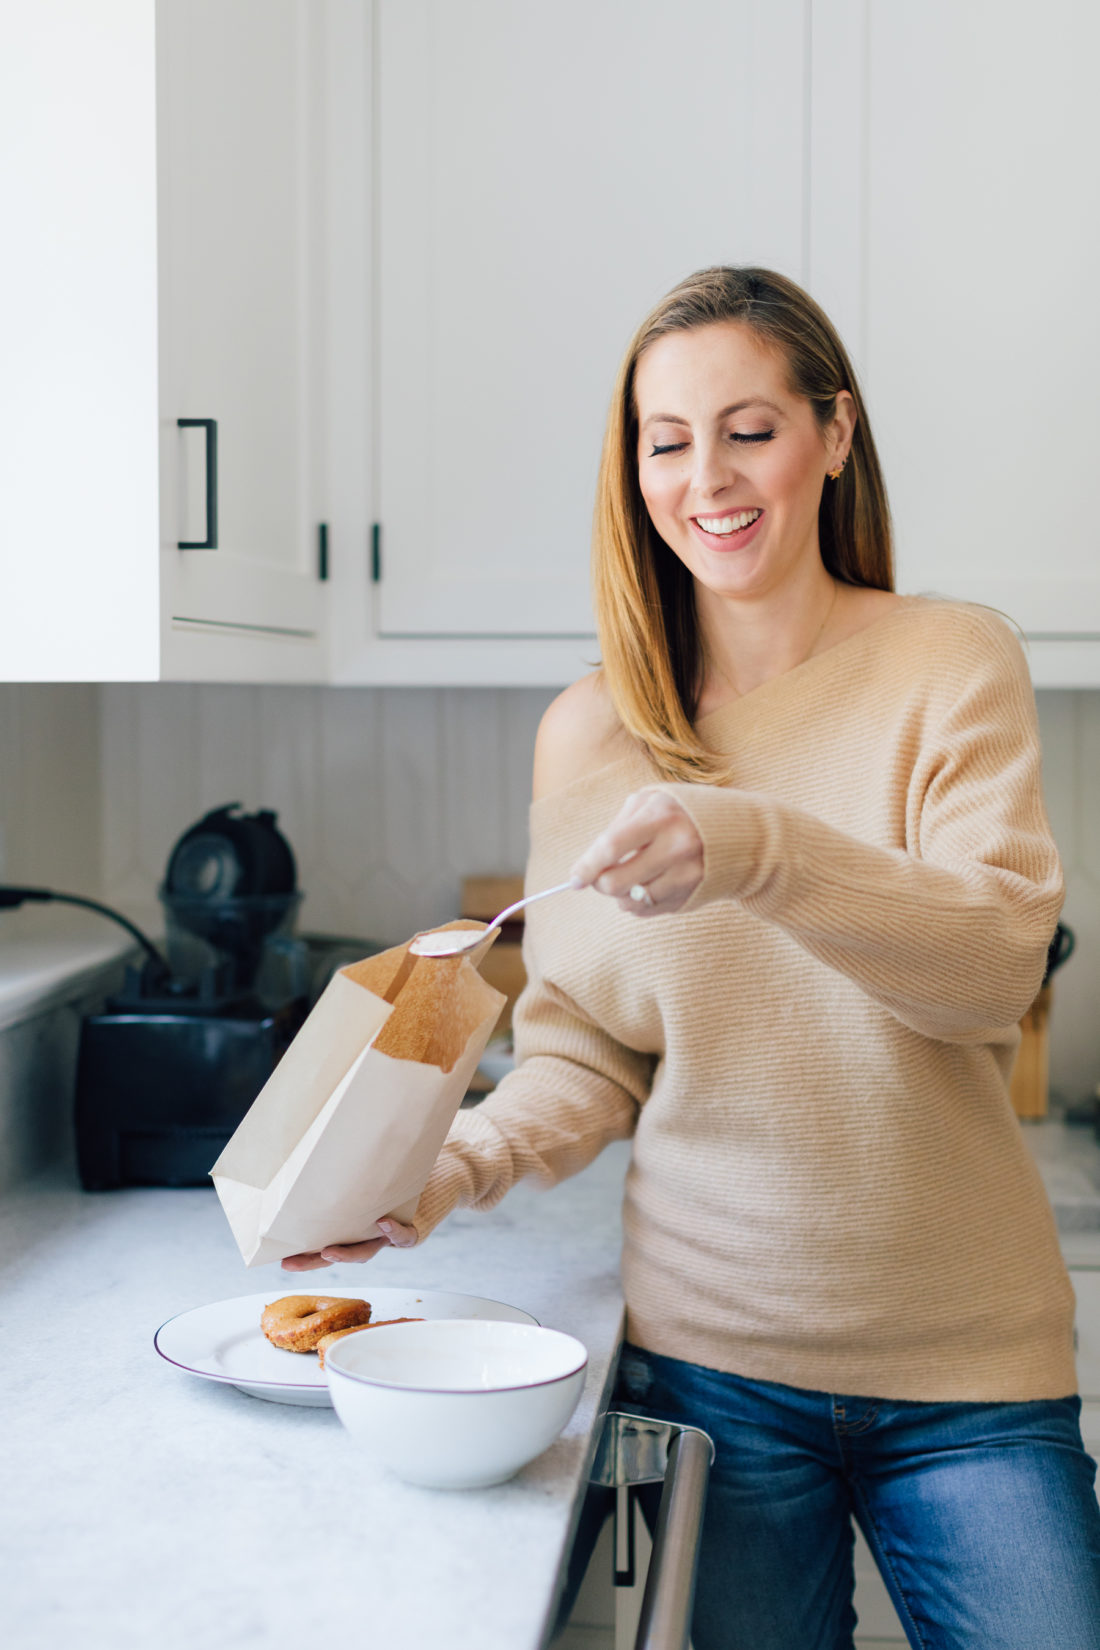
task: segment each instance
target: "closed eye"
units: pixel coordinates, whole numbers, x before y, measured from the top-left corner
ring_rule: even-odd
[[[731,432],[731,439],[737,443],[746,444],[758,444],[770,441],[775,435],[774,429],[754,433]],[[684,450],[689,443],[684,442],[675,444],[654,445],[649,456],[655,457]]]

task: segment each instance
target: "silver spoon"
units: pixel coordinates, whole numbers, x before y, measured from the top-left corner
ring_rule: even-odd
[[[408,949],[413,955],[432,957],[450,957],[474,949],[511,916],[535,901],[567,891],[576,891],[575,883],[565,882],[524,898],[507,907],[495,916],[485,929],[435,931],[424,934],[413,940]]]

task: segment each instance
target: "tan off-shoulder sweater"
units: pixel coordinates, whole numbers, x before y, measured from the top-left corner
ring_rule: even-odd
[[[914,1400],[1009,1400],[1074,1392],[1073,1299],[1047,1198],[1006,1095],[1021,1018],[1036,993],[1063,895],[1060,867],[1043,807],[1033,694],[1021,648],[1007,625],[984,609],[912,597],[864,630],[700,721],[700,732],[731,761],[732,784],[667,786],[696,821],[705,847],[704,881],[682,913],[640,921],[591,890],[531,907],[524,946],[530,982],[516,1013],[518,1067],[479,1108],[460,1112],[416,1212],[424,1235],[458,1202],[489,1209],[524,1175],[551,1184],[587,1165],[609,1140],[634,1139],[624,1205],[623,1281],[631,1340],[658,1353],[742,1375],[815,1389]],[[557,883],[630,792],[655,781],[642,754],[618,760],[532,806],[529,889]]]

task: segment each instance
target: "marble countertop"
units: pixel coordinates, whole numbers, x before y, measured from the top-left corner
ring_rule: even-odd
[[[3,1525],[5,1621],[13,1640],[43,1650],[194,1650],[287,1650],[303,1641],[398,1643],[405,1650],[542,1650],[602,1414],[607,1402],[621,1326],[618,1268],[620,1192],[629,1147],[611,1146],[588,1170],[547,1194],[522,1184],[491,1214],[458,1211],[418,1251],[386,1251],[366,1268],[336,1267],[313,1277],[369,1294],[369,1283],[480,1294],[519,1305],[585,1342],[591,1361],[581,1405],[560,1440],[509,1484],[477,1492],[435,1492],[403,1485],[361,1453],[331,1411],[272,1404],[182,1372],[156,1357],[151,1337],[164,1319],[210,1301],[269,1290],[273,1296],[309,1286],[274,1267],[244,1269],[215,1196],[204,1189],[83,1193],[66,1167],[10,1193],[0,1209],[0,1357],[6,1366]],[[1052,1198],[1070,1265],[1100,1266],[1100,1147],[1091,1130],[1051,1120],[1022,1126]]]
[[[5,1199],[0,1214],[0,1355],[5,1365],[3,1489],[4,1617],[12,1641],[44,1650],[245,1650],[289,1650],[305,1642],[391,1644],[412,1650],[536,1650],[544,1644],[612,1376],[622,1326],[618,1268],[621,1188],[629,1147],[617,1144],[582,1174],[548,1193],[523,1184],[489,1215],[459,1210],[417,1251],[387,1251],[365,1267],[342,1266],[297,1279],[273,1266],[245,1270],[213,1191],[153,1189],[84,1194],[65,1170],[29,1183]],[[473,1293],[513,1303],[584,1341],[591,1359],[579,1410],[559,1440],[509,1484],[482,1491],[444,1492],[404,1486],[359,1451],[332,1411],[269,1403],[177,1370],[155,1355],[151,1338],[162,1321],[189,1308],[236,1295],[298,1292],[320,1278],[370,1294],[367,1283]]]
[[[136,948],[134,942],[124,929],[96,914],[63,905],[34,905],[0,911],[0,1028],[79,995]]]

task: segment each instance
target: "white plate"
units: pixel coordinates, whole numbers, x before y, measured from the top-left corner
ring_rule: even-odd
[[[182,1313],[163,1324],[154,1335],[154,1348],[166,1361],[203,1378],[232,1384],[245,1393],[272,1401],[316,1407],[332,1406],[327,1384],[315,1355],[288,1352],[270,1345],[259,1325],[264,1307],[281,1295],[271,1291],[217,1302]],[[471,1318],[537,1324],[538,1320],[519,1308],[475,1296],[414,1289],[367,1286],[362,1289],[287,1289],[284,1293],[315,1293],[369,1300],[374,1321],[407,1316],[429,1319]]]

